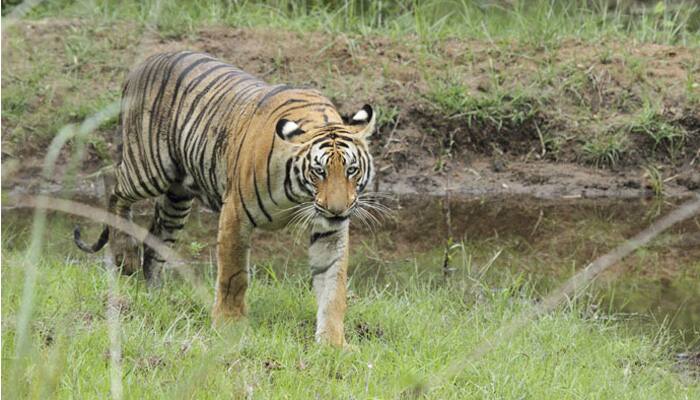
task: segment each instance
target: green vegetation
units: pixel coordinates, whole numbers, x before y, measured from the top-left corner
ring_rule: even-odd
[[[614,166],[619,162],[628,145],[627,141],[628,139],[624,134],[618,133],[603,133],[592,138],[583,145],[583,155],[586,160],[593,163],[597,166],[605,165]]]
[[[213,330],[209,316],[214,270],[210,257],[216,224],[211,215],[194,214],[178,246],[182,255],[197,256],[191,264],[202,278],[206,296],[200,296],[194,285],[170,273],[162,290],[148,293],[141,276],[119,277],[111,296],[109,278],[98,256],[87,256],[73,247],[70,232],[75,219],[54,215],[49,216],[44,248],[40,258],[26,358],[16,359],[17,325],[25,279],[28,213],[4,212],[2,231],[2,387],[8,397],[103,397],[110,391],[110,327],[119,330],[121,377],[125,398],[222,398],[287,396],[291,398],[392,398],[443,373],[448,364],[462,359],[487,341],[496,340],[496,346],[484,356],[470,360],[456,376],[446,376],[425,398],[539,398],[688,399],[700,396],[700,383],[685,364],[677,364],[673,355],[697,345],[697,313],[686,303],[697,294],[700,263],[690,255],[681,258],[675,252],[684,245],[683,231],[666,233],[625,261],[625,273],[614,281],[603,279],[601,285],[610,302],[601,302],[595,290],[579,297],[506,338],[495,333],[534,304],[593,255],[606,251],[657,215],[638,216],[626,200],[617,208],[594,207],[581,215],[580,204],[541,216],[532,210],[531,222],[511,213],[514,206],[494,205],[513,226],[506,233],[476,234],[452,247],[451,266],[456,268],[448,283],[442,275],[443,249],[402,240],[409,229],[384,230],[372,235],[354,229],[346,335],[350,348],[340,351],[314,344],[315,307],[302,245],[291,246],[291,235],[283,232],[255,238],[248,320],[228,330]],[[670,318],[696,318],[685,327],[685,338],[662,315],[658,321],[648,312],[671,301]],[[441,232],[431,213],[441,205],[421,206],[421,226]],[[494,215],[473,202],[467,206],[478,215]],[[492,230],[474,217],[475,232]],[[110,325],[108,310],[116,311],[118,325]],[[454,208],[455,224],[463,217],[459,208]],[[408,244],[426,249],[406,252]],[[89,224],[91,238],[100,227]],[[667,281],[659,286],[659,275]],[[535,234],[538,241],[526,241]]]
[[[121,74],[128,69],[117,56],[136,40],[136,33],[125,31],[112,39],[107,26],[72,26],[64,31],[60,41],[42,41],[38,47],[26,42],[20,37],[10,34],[3,42],[3,54],[11,54],[14,60],[10,68],[5,68],[2,79],[3,128],[11,132],[3,135],[3,151],[12,155],[32,154],[38,151],[43,152],[52,138],[66,125],[79,123],[119,98]],[[108,162],[107,142],[113,141],[110,135],[118,123],[115,117],[88,138],[92,151]],[[115,73],[120,76],[114,79]]]
[[[652,165],[644,166],[645,176],[655,196],[659,197],[663,196],[664,184],[663,176],[660,170],[656,166]]]
[[[340,351],[313,344],[314,302],[307,280],[300,275],[279,276],[257,267],[249,293],[250,314],[247,321],[222,332],[210,328],[209,303],[199,298],[189,283],[171,277],[161,291],[149,294],[139,278],[120,278],[111,299],[107,275],[98,262],[60,253],[46,254],[40,262],[28,357],[15,360],[16,322],[23,279],[23,250],[7,250],[3,244],[2,265],[3,372],[2,381],[4,394],[14,398],[81,397],[104,397],[110,390],[110,351],[108,305],[118,312],[118,329],[121,346],[121,379],[125,398],[213,398],[274,397],[283,393],[290,398],[390,398],[440,372],[448,363],[468,354],[478,345],[493,338],[496,330],[530,305],[534,295],[522,278],[513,277],[508,285],[497,290],[482,283],[448,285],[417,278],[400,289],[379,286],[366,289],[352,283],[349,314],[346,323],[350,349]],[[672,372],[672,362],[667,353],[668,338],[662,329],[654,338],[632,334],[621,325],[602,318],[580,301],[538,320],[500,344],[484,358],[471,361],[456,377],[450,377],[427,394],[427,398],[572,398],[585,397],[627,399],[652,398],[694,398],[700,394],[700,385]]]
[[[384,128],[389,128],[396,125],[398,121],[400,113],[399,109],[394,106],[389,106],[379,105],[377,108],[377,121],[376,121],[378,129],[381,130]]]
[[[564,38],[579,37],[595,43],[605,38],[633,38],[641,42],[648,42],[690,45],[699,41],[695,34],[700,27],[700,16],[696,7],[688,4],[666,5],[661,1],[656,7],[644,9],[631,2],[583,1],[556,2],[547,0],[504,2],[482,0],[374,1],[307,0],[303,1],[280,0],[264,1],[196,1],[153,1],[71,0],[48,2],[32,13],[33,17],[77,17],[136,21],[142,24],[154,25],[166,36],[193,34],[199,26],[220,24],[238,27],[283,27],[296,30],[372,34],[403,35],[414,34],[425,40],[443,39],[449,37],[463,37],[487,39],[513,39],[539,45],[554,45]]]
[[[665,120],[658,106],[653,105],[648,101],[646,101],[638,115],[626,126],[627,130],[634,134],[642,134],[648,136],[653,142],[653,146],[652,151],[656,151],[662,144],[673,159],[682,146],[687,134],[684,128],[678,126],[670,123]]]
[[[522,89],[508,90],[497,88],[486,93],[470,93],[459,81],[435,82],[426,95],[429,101],[436,105],[441,112],[449,118],[464,120],[470,128],[474,124],[484,125],[485,124],[493,126],[497,129],[502,129],[504,125],[513,126],[520,126],[534,118],[539,111],[541,99],[535,99],[525,93]]]

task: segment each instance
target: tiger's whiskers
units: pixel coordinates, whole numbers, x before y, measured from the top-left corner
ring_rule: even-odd
[[[357,206],[353,209],[352,216],[356,217],[370,232],[374,232],[377,227],[387,218],[393,218],[396,212],[384,203],[387,201],[395,201],[396,197],[390,193],[384,192],[369,192],[358,195]]]
[[[301,236],[301,233],[307,230],[312,219],[316,213],[314,203],[310,201],[292,207],[289,209],[294,209],[292,218],[290,220],[287,224],[291,231],[295,243],[298,243]]]

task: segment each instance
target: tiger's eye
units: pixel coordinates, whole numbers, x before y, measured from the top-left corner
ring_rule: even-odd
[[[347,169],[347,175],[350,176],[351,176],[357,173],[359,169],[357,167],[353,166],[352,166]]]
[[[313,167],[313,172],[318,175],[320,176],[324,176],[325,172],[325,169],[322,167],[321,167],[315,166],[317,167]]]

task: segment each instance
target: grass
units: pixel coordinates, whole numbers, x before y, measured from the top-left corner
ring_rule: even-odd
[[[122,350],[122,378],[125,398],[211,398],[274,397],[284,393],[285,398],[388,398],[440,371],[446,363],[473,350],[476,345],[488,339],[498,327],[529,306],[532,299],[523,285],[496,291],[486,290],[478,301],[465,287],[437,287],[429,282],[415,281],[401,290],[353,291],[346,327],[351,350],[339,351],[313,344],[314,302],[307,280],[293,277],[274,278],[258,270],[249,293],[250,317],[229,331],[216,331],[210,327],[209,304],[201,302],[188,283],[173,279],[159,293],[148,293],[139,279],[119,278],[116,296]],[[662,332],[655,338],[633,335],[615,323],[595,318],[578,303],[536,321],[453,378],[438,386],[426,398],[628,398],[693,398],[700,394],[698,381],[684,382],[674,371],[664,348],[667,339]],[[22,251],[3,251],[2,283],[3,287],[3,390],[12,398],[79,397],[101,397],[110,391],[110,365],[108,327],[105,311],[108,291],[107,274],[93,261],[58,255],[42,257],[31,334],[31,350],[27,359],[14,360],[14,322],[22,285]]]
[[[660,145],[664,146],[669,155],[673,158],[680,149],[688,133],[681,127],[672,124],[666,121],[659,106],[653,104],[647,100],[640,111],[631,122],[627,124],[626,129],[633,134],[641,134],[646,136],[652,140],[653,144],[652,151],[656,151]]]
[[[22,60],[3,72],[2,102],[3,106],[3,128],[8,130],[3,136],[3,149],[9,154],[42,151],[59,130],[66,125],[79,123],[119,98],[121,77],[113,79],[114,74],[123,74],[129,66],[123,66],[119,56],[123,55],[125,43],[134,44],[137,32],[125,32],[114,39],[104,37],[109,33],[106,27],[92,26],[73,26],[63,32],[61,41],[47,41],[37,47],[27,43],[20,37],[9,34],[3,45],[3,50]],[[105,161],[109,161],[106,138],[116,127],[118,121],[115,117],[103,125],[100,131],[90,136],[88,140],[95,153]]]
[[[153,23],[166,36],[192,34],[201,25],[221,24],[239,27],[248,26],[286,27],[292,29],[367,34],[416,35],[427,41],[455,37],[465,37],[489,39],[515,39],[539,45],[554,45],[563,38],[576,36],[595,41],[609,37],[632,37],[641,42],[696,44],[700,17],[697,8],[689,4],[657,7],[640,10],[625,4],[610,9],[606,1],[588,2],[584,1],[556,2],[546,0],[506,2],[475,0],[440,0],[403,2],[392,0],[380,2],[361,1],[318,0],[298,2],[290,0],[229,2],[195,2],[183,1],[155,2],[78,0],[52,2],[39,7],[33,12],[33,17],[88,17],[108,20],[127,19],[144,23]]]
[[[696,77],[697,72],[693,72],[697,67],[689,65],[687,68],[688,72],[687,73],[685,85],[686,96],[687,96],[691,104],[700,104],[700,81]]]
[[[624,133],[616,132],[611,132],[595,136],[589,140],[582,147],[584,159],[598,166],[606,165],[613,167],[617,165],[620,161],[625,152],[628,145],[628,138]]]
[[[654,195],[658,197],[662,197],[664,193],[664,184],[663,173],[659,169],[659,168],[653,165],[649,165],[644,167],[645,174],[644,175]]]
[[[469,93],[468,89],[457,81],[434,82],[426,96],[442,113],[450,118],[464,120],[469,127],[475,124],[488,124],[499,130],[505,126],[522,125],[536,116],[539,110],[541,99],[534,99],[522,90],[504,90],[497,87],[493,90],[477,94]]]
[[[398,108],[394,106],[385,106],[381,105],[376,109],[377,115],[377,120],[376,122],[378,130],[390,128],[396,124],[397,124],[400,113]]]
[[[371,236],[353,246],[346,336],[351,348],[341,351],[314,344],[315,306],[302,253],[289,251],[288,236],[280,243],[257,239],[249,293],[249,319],[227,330],[213,330],[209,314],[211,299],[201,299],[191,284],[169,274],[163,289],[149,294],[141,277],[120,277],[111,298],[109,278],[97,256],[86,256],[74,249],[69,236],[73,220],[50,214],[45,247],[41,254],[30,329],[30,346],[25,359],[15,359],[16,325],[24,282],[27,236],[26,217],[6,213],[2,228],[2,384],[6,396],[13,398],[104,398],[110,390],[111,365],[108,306],[117,311],[121,349],[121,380],[125,398],[278,398],[395,398],[403,389],[421,385],[451,362],[465,356],[487,340],[498,340],[494,333],[521,312],[529,309],[557,280],[548,269],[567,276],[567,269],[554,266],[577,264],[571,257],[591,245],[612,245],[626,229],[603,208],[587,218],[563,222],[550,215],[538,223],[540,232],[573,223],[577,237],[592,238],[583,242],[558,231],[528,255],[528,246],[510,235],[474,239],[456,246],[452,266],[457,269],[448,284],[441,276],[443,248],[388,257],[379,247],[392,245],[389,232]],[[684,349],[667,324],[644,322],[644,329],[624,322],[630,317],[608,310],[594,297],[584,296],[539,319],[498,345],[483,358],[472,360],[462,372],[443,381],[424,398],[541,398],[688,399],[700,396],[700,382],[675,364],[672,353]],[[200,254],[196,264],[208,288],[213,287],[213,266],[207,260],[210,232],[206,218],[196,214],[184,232],[180,250]],[[627,265],[667,277],[658,258],[683,240],[682,234],[668,233],[634,256]],[[669,298],[669,286],[654,285],[653,277],[623,281],[639,286],[634,291],[615,291],[615,302],[637,297],[646,302]],[[677,266],[683,276],[670,285],[688,285],[683,294],[696,293],[700,263]],[[543,275],[549,275],[550,283],[540,281]],[[665,295],[647,295],[660,289]]]

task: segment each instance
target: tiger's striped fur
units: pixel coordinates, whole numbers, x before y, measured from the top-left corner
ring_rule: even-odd
[[[374,129],[375,116],[370,106],[365,106],[346,124],[329,100],[316,91],[283,85],[270,85],[234,67],[205,54],[190,52],[155,54],[130,73],[124,86],[121,108],[122,157],[116,168],[117,181],[109,202],[110,211],[128,220],[132,204],[142,199],[158,197],[150,233],[168,243],[174,242],[176,234],[185,225],[194,198],[220,213],[217,250],[218,264],[216,294],[213,316],[217,322],[240,318],[246,313],[244,297],[248,283],[247,270],[251,231],[255,228],[276,229],[286,226],[293,218],[309,223],[311,227],[309,254],[314,289],[318,302],[317,339],[337,345],[343,344],[349,217],[356,210],[359,196],[373,178],[372,159],[368,151],[366,139]],[[75,232],[75,242],[83,251],[96,252],[110,241],[116,261],[125,273],[134,273],[139,265],[139,244],[121,232],[110,232],[106,226],[99,240],[91,246],[81,241],[79,227]],[[149,285],[157,285],[164,260],[146,246],[142,266]]]

